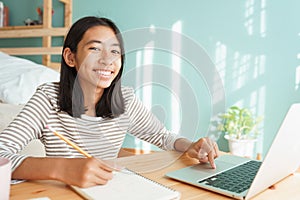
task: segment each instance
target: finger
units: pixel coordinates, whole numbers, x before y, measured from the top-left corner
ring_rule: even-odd
[[[219,151],[218,146],[216,142],[212,142],[212,144],[213,150],[209,153],[208,158],[209,161],[213,169],[214,168],[215,170],[216,166],[214,159],[218,157]]]
[[[206,150],[201,148],[198,152],[198,156],[197,154],[198,159],[205,159],[206,158],[208,154]]]
[[[113,173],[112,172],[108,173],[110,172],[104,172],[106,173],[95,174],[94,183],[96,185],[102,185],[106,184],[110,179],[111,181],[113,177]]]
[[[208,154],[212,151],[213,147],[210,143],[210,140],[204,139],[202,143],[198,152],[198,158],[201,159],[202,159],[208,156]]]
[[[214,151],[211,151],[208,155],[208,160],[213,169],[216,169],[216,166],[214,161],[215,155]]]
[[[93,183],[98,184],[105,184],[110,180],[113,178],[113,173],[114,169],[106,163],[103,161],[99,159],[96,159],[97,165],[93,170],[92,175],[93,173],[94,178]]]
[[[100,179],[102,179],[106,181],[111,180],[113,177],[113,172],[109,172],[104,170],[99,170],[98,173],[94,174]]]
[[[76,182],[70,185],[75,185],[82,188],[85,188],[97,185],[102,185],[106,184],[109,180],[111,180],[113,176],[112,173],[113,172],[108,172],[104,170],[97,168],[99,169],[96,168],[92,169],[88,172],[89,173],[84,174],[82,178]],[[107,175],[110,173],[112,175]],[[103,173],[104,172],[106,173]]]
[[[102,169],[107,171],[110,172],[114,171],[115,170],[113,166],[112,166],[107,162],[100,159],[97,159],[98,165],[98,167],[102,168]]]
[[[215,158],[219,157],[219,152],[220,154],[218,146],[216,142],[214,142]]]
[[[204,158],[199,159],[199,162],[204,163],[205,163],[209,162],[208,157],[204,157]]]
[[[212,168],[216,168],[216,166],[214,160],[218,155],[218,148],[216,143],[209,138],[205,138],[201,146],[198,154],[200,163],[201,162],[209,162],[212,167]]]
[[[207,142],[209,147],[206,149],[208,149],[208,153],[211,153],[209,152],[213,151],[215,155],[214,159],[215,158],[219,156],[219,149],[217,143],[209,138],[208,137]]]

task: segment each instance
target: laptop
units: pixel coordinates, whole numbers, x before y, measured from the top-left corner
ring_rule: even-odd
[[[167,177],[200,187],[208,190],[238,199],[249,199],[254,196],[293,173],[300,167],[300,160],[299,156],[300,152],[300,103],[297,104],[294,104],[290,107],[268,152],[262,162],[232,155],[223,155],[216,159],[215,162],[218,169],[212,169],[208,163],[201,163],[167,173]]]

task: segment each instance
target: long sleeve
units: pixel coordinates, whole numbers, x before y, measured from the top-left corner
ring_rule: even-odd
[[[50,111],[49,107],[49,102],[47,98],[43,92],[37,90],[37,91],[28,102],[17,116],[0,135],[0,156],[8,158],[12,161],[12,171],[16,169],[16,168],[27,156],[18,154],[31,140],[36,139],[40,139],[41,135],[41,131],[45,124],[47,119],[48,114]]]
[[[97,117],[91,117],[83,115],[79,118],[74,118],[65,112],[60,110],[57,104],[58,94],[58,83],[49,83],[39,87],[36,92],[20,113],[0,135],[0,156],[8,158],[12,161],[12,170],[16,169],[27,156],[18,154],[32,139],[40,139],[45,148],[46,156],[57,157],[83,157],[80,153],[53,134],[45,125],[51,126],[64,136],[95,157],[103,159],[112,159],[116,158],[120,149],[126,134],[128,132],[143,140],[151,143],[165,150],[174,150],[174,143],[178,136],[169,132],[163,125],[135,96],[132,89],[126,88],[122,88],[125,104],[125,113],[114,119]]]
[[[130,124],[129,133],[141,139],[159,147],[165,150],[174,150],[174,144],[177,139],[182,137],[168,131],[165,127],[152,112],[149,111],[137,97],[134,94],[132,100],[129,105],[128,110],[130,120]]]

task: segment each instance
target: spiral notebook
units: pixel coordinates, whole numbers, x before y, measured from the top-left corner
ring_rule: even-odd
[[[115,172],[113,179],[108,182],[108,183],[104,185],[100,185],[87,188],[80,188],[73,186],[71,186],[74,190],[86,199],[91,200],[101,200],[105,199],[116,200],[124,199],[137,200],[175,200],[180,199],[180,193],[172,189],[161,184],[151,180],[139,174],[129,170],[125,169],[119,172]]]

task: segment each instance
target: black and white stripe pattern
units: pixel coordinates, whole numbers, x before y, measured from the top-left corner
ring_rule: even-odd
[[[0,156],[9,158],[12,162],[12,170],[14,170],[27,156],[18,154],[32,139],[40,139],[44,145],[47,156],[56,157],[84,157],[79,153],[44,127],[50,124],[50,126],[93,156],[103,159],[111,159],[116,158],[127,132],[143,140],[151,143],[165,150],[173,150],[174,143],[178,136],[170,133],[159,121],[152,113],[147,110],[144,106],[135,96],[132,89],[124,86],[122,90],[125,102],[125,113],[114,119],[109,119],[98,117],[91,117],[84,115],[80,118],[74,118],[65,112],[59,111],[57,103],[59,85],[56,83],[48,83],[39,87],[36,92],[12,123],[0,134]]]

